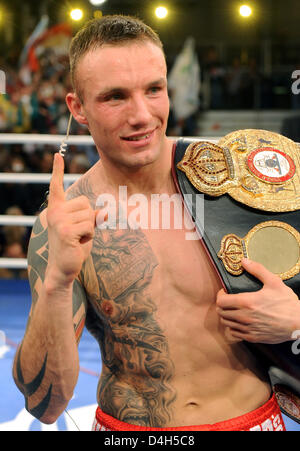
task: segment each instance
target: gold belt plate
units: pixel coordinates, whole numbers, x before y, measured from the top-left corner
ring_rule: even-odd
[[[280,221],[267,221],[257,225],[249,231],[245,237],[241,238],[234,234],[229,234],[223,237],[221,241],[221,247],[218,256],[222,261],[227,271],[231,274],[237,276],[244,272],[241,262],[244,257],[260,263],[283,280],[290,279],[300,272],[300,235],[298,231],[288,224]]]
[[[227,193],[237,201],[254,208],[265,211],[276,212],[294,211],[300,209],[300,148],[295,142],[279,134],[263,130],[246,129],[231,133],[220,140],[217,145],[203,141],[196,142],[189,145],[182,160],[177,165],[178,169],[184,172],[189,180],[199,192],[212,196],[220,196]]]

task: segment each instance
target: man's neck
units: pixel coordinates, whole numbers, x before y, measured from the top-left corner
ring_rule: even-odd
[[[127,188],[128,194],[141,193],[145,195],[168,193],[172,192],[174,189],[171,172],[172,158],[172,153],[173,141],[167,140],[166,145],[159,159],[148,165],[138,168],[117,167],[112,163],[106,160],[100,158],[99,170],[101,173],[101,177],[107,187],[110,187],[112,190],[117,189],[121,186],[126,186]]]

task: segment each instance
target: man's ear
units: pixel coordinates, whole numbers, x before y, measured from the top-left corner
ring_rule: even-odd
[[[69,109],[73,116],[77,122],[83,125],[87,125],[88,127],[88,122],[86,118],[85,114],[83,110],[83,106],[81,101],[76,93],[68,93],[66,96],[66,102]]]

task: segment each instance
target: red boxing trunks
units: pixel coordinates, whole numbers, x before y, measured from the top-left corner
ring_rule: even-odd
[[[165,428],[158,428],[144,427],[125,423],[112,417],[101,411],[99,407],[97,408],[96,415],[92,429],[94,431],[284,431],[286,430],[278,404],[274,394],[271,399],[263,406],[247,414],[226,421],[213,424],[208,424],[196,426],[171,427]]]

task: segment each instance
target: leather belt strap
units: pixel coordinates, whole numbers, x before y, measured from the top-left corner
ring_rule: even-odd
[[[173,178],[178,190],[184,197],[186,208],[195,222],[196,227],[210,256],[227,292],[233,293],[256,291],[262,288],[261,282],[246,272],[238,276],[231,275],[226,269],[218,256],[222,239],[227,234],[234,233],[241,237],[246,236],[250,229],[263,222],[273,220],[285,222],[296,229],[300,226],[300,211],[272,213],[255,209],[238,202],[227,194],[217,197],[202,194],[204,205],[204,228],[201,217],[196,214],[195,205],[196,195],[200,194],[182,171],[176,167],[182,159],[188,146],[197,140],[182,138],[177,141],[173,151]],[[270,345],[248,343],[244,342],[245,346],[253,352],[259,359],[261,365],[266,367],[273,387],[276,386],[276,391],[281,385],[285,387],[284,391],[292,391],[291,397],[295,394],[300,398],[300,355],[295,355],[292,351],[292,342]],[[284,282],[300,297],[300,273]],[[300,407],[298,415],[294,415],[295,409],[290,411],[281,404],[282,410],[300,424]]]

